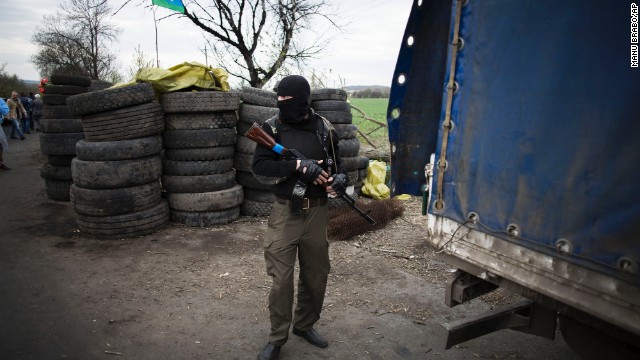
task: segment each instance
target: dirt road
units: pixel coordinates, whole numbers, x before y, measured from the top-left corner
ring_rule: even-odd
[[[46,198],[39,170],[45,159],[39,152],[38,135],[30,135],[26,141],[12,140],[5,161],[14,170],[0,173],[0,320],[0,359],[254,359],[266,342],[269,328],[266,301],[270,280],[265,273],[261,247],[267,219],[243,218],[229,225],[202,229],[196,229],[173,224],[161,232],[140,238],[111,241],[86,239],[76,228],[71,204],[52,201]],[[435,259],[422,240],[425,233],[424,219],[420,216],[418,199],[408,202],[406,214],[381,231],[363,235],[349,241],[331,243],[332,267],[323,315],[316,328],[331,341],[327,349],[315,348],[292,335],[281,353],[280,359],[577,359],[560,337],[551,341],[511,331],[504,331],[471,341],[447,351],[443,349],[443,323],[488,310],[493,304],[479,300],[451,309],[444,305],[444,278],[451,268]],[[512,301],[509,295],[497,294],[497,302]]]

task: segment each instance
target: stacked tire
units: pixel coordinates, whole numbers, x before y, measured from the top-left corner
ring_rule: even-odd
[[[51,83],[46,86],[46,90],[43,96],[43,118],[40,128],[40,142],[41,152],[47,156],[47,163],[41,168],[41,176],[45,181],[45,187],[48,198],[58,201],[70,201],[70,188],[73,182],[71,172],[71,162],[75,155],[75,143],[84,138],[82,126],[79,116],[72,115],[66,103],[68,97],[73,95],[86,93],[92,80],[88,77],[54,74],[51,78]]]
[[[248,216],[266,216],[270,214],[272,209],[275,198],[269,186],[258,181],[253,175],[251,167],[253,155],[255,151],[256,143],[244,136],[253,123],[261,124],[268,119],[278,114],[277,101],[277,96],[275,92],[266,90],[248,87],[242,88],[242,104],[240,104],[239,119],[237,130],[236,152],[234,158],[234,165],[237,171],[237,182],[243,186],[244,190],[244,200],[241,206],[241,214]]]
[[[340,154],[343,166],[347,172],[349,177],[349,181],[348,185],[354,187],[353,197],[360,194],[360,189],[366,177],[369,160],[367,157],[359,156],[360,143],[356,136],[358,131],[357,126],[353,124],[350,104],[347,101],[347,92],[341,89],[314,89],[311,93],[312,102],[311,106],[316,113],[324,117],[332,123],[340,139],[339,144]],[[342,205],[337,201],[331,201],[329,205]]]
[[[163,148],[160,134],[164,128],[164,120],[161,106],[155,99],[155,92],[148,82],[134,85],[97,91],[73,96],[66,100],[71,113],[80,117],[86,139],[76,143],[77,157],[71,163],[71,171],[74,183],[71,187],[71,197],[81,233],[97,238],[126,238],[151,234],[165,227],[169,221],[169,209],[166,201],[162,199],[160,179],[162,172],[162,162],[160,154]]]
[[[203,91],[201,92],[175,92],[162,95],[161,102],[165,113],[164,152],[162,183],[167,195],[171,220],[185,225],[202,227],[232,222],[239,217],[244,192],[241,186],[235,183],[236,172],[233,166],[236,138],[237,112],[240,100],[240,94],[236,92]]]

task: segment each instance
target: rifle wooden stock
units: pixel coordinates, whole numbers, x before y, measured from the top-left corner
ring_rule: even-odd
[[[258,123],[254,122],[249,130],[245,133],[245,137],[246,137],[259,144],[277,152],[283,155],[285,151],[286,153],[286,149],[282,148],[284,152],[280,152],[275,149],[278,144],[276,142],[269,134],[264,131]]]

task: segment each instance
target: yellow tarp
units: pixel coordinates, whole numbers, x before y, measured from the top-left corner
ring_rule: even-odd
[[[370,162],[367,172],[367,176],[361,189],[362,193],[375,199],[385,199],[390,197],[390,188],[385,184],[386,170],[386,163],[382,161],[374,160]]]
[[[193,87],[203,89],[223,91],[229,91],[228,74],[224,69],[207,66],[197,62],[185,62],[166,69],[158,68],[140,68],[134,79],[127,83],[117,84],[115,87],[125,86],[141,82],[146,82],[151,83],[157,93],[163,93],[181,90]]]

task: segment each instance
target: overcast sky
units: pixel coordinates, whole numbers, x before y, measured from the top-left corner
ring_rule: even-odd
[[[413,0],[328,0],[339,5],[338,20],[347,26],[342,34],[337,34],[321,59],[313,61],[312,65],[316,72],[331,77],[334,83],[326,86],[339,87],[338,77],[344,79],[347,85],[390,85],[400,45]],[[21,0],[12,2],[11,6],[4,6],[0,15],[1,34],[0,51],[0,63],[7,62],[6,71],[27,80],[39,80],[39,73],[28,60],[37,49],[31,42],[32,33],[45,14],[54,14],[62,0]],[[162,67],[168,67],[186,61],[206,62],[204,56],[199,49],[203,47],[202,33],[188,19],[173,17],[160,21],[159,26],[159,55]],[[112,22],[122,28],[118,43],[114,44],[123,73],[131,64],[134,49],[139,45],[146,54],[155,57],[155,42],[153,13],[143,7],[128,6],[113,17]],[[160,8],[157,12],[158,18],[171,13],[168,9]],[[125,0],[109,0],[112,7],[119,7]]]

